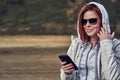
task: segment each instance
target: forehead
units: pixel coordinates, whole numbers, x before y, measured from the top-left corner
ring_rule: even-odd
[[[99,18],[98,14],[95,12],[97,11],[89,10],[85,12],[83,16],[84,19],[95,18]]]

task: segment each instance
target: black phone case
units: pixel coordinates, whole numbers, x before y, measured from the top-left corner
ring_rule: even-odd
[[[68,63],[66,64],[72,63],[74,66],[76,71],[77,69],[78,71],[78,68],[72,60],[68,55],[59,55],[59,58],[62,62],[65,61]]]

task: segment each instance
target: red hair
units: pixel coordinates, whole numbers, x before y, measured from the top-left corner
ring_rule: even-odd
[[[90,10],[95,11],[98,15],[100,19],[100,24],[102,27],[102,15],[100,10],[96,5],[92,4],[87,4],[83,6],[80,11],[78,19],[79,20],[78,25],[78,29],[80,36],[80,37],[84,44],[84,42],[89,42],[90,41],[90,37],[88,36],[84,30],[82,22],[83,16],[86,11]]]

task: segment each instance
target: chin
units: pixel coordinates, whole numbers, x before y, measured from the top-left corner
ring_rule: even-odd
[[[86,32],[88,36],[93,36],[97,34],[97,32],[96,31],[92,31],[90,32]]]
[[[89,36],[93,36],[93,34],[89,33],[86,34]]]
[[[86,34],[91,37],[96,35],[91,33],[90,33]]]

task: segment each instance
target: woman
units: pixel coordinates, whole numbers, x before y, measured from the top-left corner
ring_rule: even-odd
[[[65,64],[67,63],[66,61],[62,62],[61,63],[62,67],[61,68],[61,80],[120,80],[120,41],[115,38],[114,37],[114,31],[111,36],[110,31],[110,29],[108,15],[106,10],[103,5],[100,4],[95,2],[90,2],[82,7],[78,17],[78,23],[77,27],[78,33],[78,38],[75,38],[73,39],[69,49],[68,48],[67,56],[68,54],[78,67],[78,70],[75,70],[73,65],[71,64]]]

